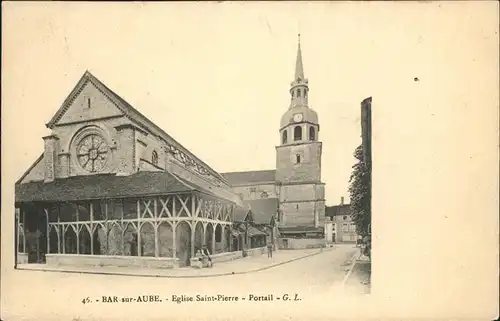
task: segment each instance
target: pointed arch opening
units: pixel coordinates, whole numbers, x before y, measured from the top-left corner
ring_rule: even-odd
[[[90,255],[91,253],[91,238],[90,234],[86,225],[82,225],[80,230],[79,233],[79,254]]]
[[[302,127],[300,126],[295,126],[294,129],[294,139],[295,141],[299,141],[302,140]]]
[[[211,253],[215,252],[214,251],[213,242],[214,229],[212,223],[208,223],[205,233],[205,244]]]
[[[316,132],[314,127],[312,125],[309,129],[309,140],[311,141],[315,141],[316,139]]]
[[[191,227],[186,221],[182,221],[177,224],[176,229],[176,256],[179,260],[179,267],[190,266],[191,248]]]
[[[77,252],[77,246],[78,246],[76,233],[72,226],[67,226],[67,228],[64,234],[65,254],[76,254]]]
[[[59,234],[56,230],[60,227],[58,226],[51,226],[49,234],[49,253],[59,253],[59,243],[60,245],[59,238]]]
[[[123,251],[125,256],[138,256],[138,238],[137,231],[134,225],[130,223],[129,223],[123,233]]]
[[[196,255],[197,251],[201,250],[204,242],[204,230],[202,222],[197,222],[195,226],[194,233],[194,251]]]
[[[162,257],[174,257],[173,248],[173,230],[171,224],[167,222],[162,222],[158,227],[158,233],[157,231],[158,236],[159,256]]]
[[[155,230],[152,223],[148,222],[144,222],[141,227],[140,229],[141,245],[141,256],[152,257],[156,256],[155,255]]]
[[[107,253],[107,248],[106,250],[107,243],[106,238],[106,234],[103,228],[99,223],[94,230],[93,235],[93,254],[96,255],[103,255]]]
[[[110,230],[108,231],[107,242],[107,254],[110,255],[123,255],[123,240],[122,231],[119,225],[115,223],[116,224],[112,224]]]

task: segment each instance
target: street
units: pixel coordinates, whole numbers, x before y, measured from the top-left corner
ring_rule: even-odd
[[[262,306],[268,301],[284,300],[284,296],[290,301],[309,300],[317,296],[323,296],[335,286],[341,284],[351,264],[346,264],[358,250],[354,245],[340,245],[336,248],[261,271],[244,274],[213,277],[191,278],[168,278],[146,277],[31,271],[8,271],[9,276],[2,283],[6,295],[2,297],[2,311],[5,319],[12,320],[5,316],[33,315],[33,310],[39,313],[51,315],[63,307],[65,312],[76,313],[80,316],[95,310],[112,311],[123,313],[133,313],[139,304],[146,308],[145,304],[151,305],[155,303],[112,303],[115,299],[120,302],[143,296],[147,302],[149,298],[158,296],[164,301],[181,301],[168,303],[169,309],[187,309],[194,304],[198,306],[201,302],[192,303],[182,298],[192,298],[196,301],[196,296],[201,294],[201,299],[222,295],[224,301],[231,301],[227,297],[238,297],[242,300],[255,302],[260,301]],[[220,304],[236,304],[227,302],[217,302],[216,306]],[[159,304],[165,307],[167,303]]]

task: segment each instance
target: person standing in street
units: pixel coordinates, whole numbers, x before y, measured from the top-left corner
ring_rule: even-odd
[[[268,257],[271,258],[272,258],[273,246],[271,242],[268,242],[267,246],[268,252]]]

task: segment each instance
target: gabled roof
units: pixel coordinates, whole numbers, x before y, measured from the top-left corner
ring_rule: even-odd
[[[128,176],[121,176],[109,174],[80,176],[76,176],[63,179],[57,179],[52,182],[31,182],[23,184],[17,184],[15,187],[15,202],[26,202],[39,201],[54,202],[84,200],[112,198],[135,197],[188,192],[193,191],[197,191],[215,196],[212,192],[204,189],[190,182],[184,180],[169,172],[138,172]]]
[[[275,176],[276,170],[261,170],[259,171],[254,171],[234,172],[220,173],[232,185],[240,185],[260,183],[275,183]]]
[[[253,219],[255,224],[270,224],[272,217],[277,214],[279,204],[279,200],[276,198],[269,198],[265,199],[249,200],[243,202],[244,205],[249,207],[252,213]]]
[[[95,86],[116,105],[116,107],[122,111],[126,117],[138,123],[143,127],[150,130],[155,134],[172,144],[177,148],[181,150],[186,154],[195,159],[205,166],[210,173],[225,182],[225,178],[193,154],[145,116],[127,102],[93,75],[87,70],[74,88],[65,100],[62,105],[49,122],[46,124],[47,128],[52,129],[57,123],[71,105],[71,104],[83,88],[87,82],[91,82]]]
[[[37,159],[25,172],[16,182],[15,184],[17,184],[21,183],[26,176],[31,172],[40,161],[42,161],[43,157],[44,157],[44,153],[42,153]]]
[[[250,209],[246,206],[243,207],[237,206],[235,209],[233,221],[238,222],[244,222],[250,212]]]
[[[344,215],[351,215],[351,213],[350,204],[342,204],[344,205],[326,206],[325,211],[325,216],[331,217],[335,216]]]

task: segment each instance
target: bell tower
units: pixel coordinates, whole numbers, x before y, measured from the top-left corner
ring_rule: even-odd
[[[321,166],[322,144],[319,140],[319,123],[317,114],[308,104],[309,90],[309,84],[304,72],[300,39],[299,35],[294,78],[290,85],[290,104],[287,111],[282,116],[279,129],[280,137],[280,143],[276,148],[276,180],[280,187],[280,208],[283,214],[283,220],[280,220],[280,226],[319,226],[320,212],[324,213],[324,185],[321,181]]]

